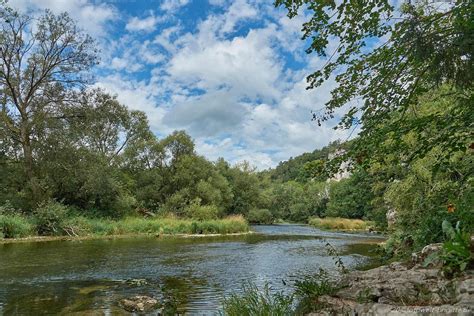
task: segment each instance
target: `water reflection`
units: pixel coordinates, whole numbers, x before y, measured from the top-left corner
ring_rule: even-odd
[[[187,239],[161,238],[140,238],[107,240],[70,241],[10,244],[0,245],[0,314],[38,315],[47,311],[51,314],[88,314],[92,313],[117,315],[126,314],[116,303],[122,298],[140,294],[156,297],[177,305],[181,312],[208,314],[218,310],[223,296],[239,289],[243,282],[252,281],[261,286],[267,281],[275,289],[289,291],[293,280],[318,271],[320,267],[333,270],[335,260],[326,254],[325,245],[328,240],[342,255],[342,259],[348,268],[367,263],[369,252],[373,247],[374,238],[366,235],[352,235],[324,232],[306,226],[280,225],[255,227],[256,235]],[[143,282],[129,282],[132,278]]]

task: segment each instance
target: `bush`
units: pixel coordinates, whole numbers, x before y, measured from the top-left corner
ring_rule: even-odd
[[[185,215],[189,218],[190,218],[202,221],[208,220],[217,219],[219,211],[217,207],[213,205],[200,205],[199,202],[194,202],[185,209]]]
[[[35,210],[34,214],[34,218],[38,234],[43,236],[50,235],[62,235],[64,232],[64,223],[66,219],[68,211],[66,206],[58,202],[54,201],[49,201],[42,204]]]
[[[127,215],[130,215],[134,209],[134,208],[137,204],[136,199],[132,196],[126,193],[121,193],[116,199],[112,205],[111,204],[111,209],[112,213],[111,216],[116,218],[120,218]]]
[[[7,200],[1,207],[0,205],[0,215],[11,215],[15,214],[16,210],[15,209],[11,203],[11,202]]]
[[[294,222],[306,222],[308,218],[310,215],[310,211],[307,204],[302,202],[292,204],[289,209],[290,214],[289,215],[289,219]]]
[[[267,209],[254,209],[250,210],[247,216],[249,223],[258,224],[272,224],[273,222],[273,216],[271,212]]]
[[[293,295],[285,295],[281,292],[271,293],[267,283],[261,292],[254,284],[250,283],[243,287],[243,294],[232,294],[231,296],[224,299],[223,310],[223,314],[229,316],[253,316],[257,315],[266,316],[285,316],[294,314],[293,307],[294,299]]]
[[[26,237],[34,233],[34,226],[29,222],[27,218],[22,216],[16,215],[0,215],[0,238],[17,238]]]

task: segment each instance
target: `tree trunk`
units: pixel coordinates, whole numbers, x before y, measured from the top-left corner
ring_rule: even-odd
[[[34,168],[33,150],[31,144],[30,134],[27,127],[27,122],[23,121],[20,131],[21,133],[21,139],[24,161],[24,169],[31,192],[32,196],[31,203],[34,208],[40,199],[40,189],[37,180]]]

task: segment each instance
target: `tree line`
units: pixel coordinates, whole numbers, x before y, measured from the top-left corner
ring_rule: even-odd
[[[310,88],[318,86],[339,66],[351,66],[337,78],[342,88],[336,89],[323,117],[314,117],[319,123],[331,117],[335,109],[350,101],[357,91],[367,100],[363,107],[351,109],[341,123],[345,127],[362,124],[360,136],[348,142],[337,142],[281,163],[274,169],[258,172],[247,162],[232,166],[222,158],[212,162],[196,153],[192,138],[182,130],[161,139],[152,134],[145,113],[129,109],[105,91],[93,87],[93,67],[98,63],[98,51],[93,39],[81,31],[67,14],[56,15],[46,10],[38,19],[19,13],[0,1],[0,203],[2,212],[33,214],[52,201],[63,204],[73,213],[86,216],[118,218],[130,215],[167,215],[203,219],[211,219],[233,214],[243,214],[250,222],[267,223],[278,221],[306,222],[310,217],[345,217],[371,220],[381,229],[387,229],[386,213],[393,210],[398,214],[395,226],[390,227],[398,245],[418,246],[441,239],[440,222],[447,217],[453,222],[460,220],[468,230],[473,231],[473,206],[472,103],[472,77],[466,75],[473,66],[469,48],[469,28],[461,21],[469,21],[469,5],[463,2],[446,13],[435,13],[427,20],[417,18],[422,14],[410,5],[403,9],[407,19],[401,23],[421,23],[421,27],[455,30],[459,36],[446,35],[445,51],[433,49],[439,38],[432,38],[433,43],[414,43],[404,37],[409,26],[405,24],[390,31],[394,41],[412,49],[382,48],[365,56],[360,49],[361,42],[374,35],[372,28],[382,22],[379,15],[369,16],[373,23],[359,34],[345,34],[341,40],[346,50],[336,62],[309,76]],[[319,32],[327,37],[352,19],[316,24],[326,17],[317,10],[331,4],[324,2],[321,8],[313,6],[315,25],[306,24],[305,38]],[[345,3],[328,9],[345,12],[344,19],[367,14],[367,6],[346,8]],[[343,163],[349,164],[350,177],[339,181],[331,180]],[[316,36],[310,51],[324,55],[327,42]],[[303,2],[276,1],[288,8],[290,17],[295,16]],[[411,77],[406,86],[393,78],[392,69]],[[434,71],[432,67],[435,60],[443,62],[444,72]],[[369,69],[386,77],[371,77],[360,69]],[[390,7],[376,4],[372,9],[392,12]],[[461,55],[453,62],[445,58]],[[350,62],[351,53],[358,57]],[[415,51],[427,58],[413,55]],[[395,100],[395,95],[406,96]],[[416,72],[427,67],[426,72]]]

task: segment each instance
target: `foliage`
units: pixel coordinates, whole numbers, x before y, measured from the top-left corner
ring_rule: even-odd
[[[252,283],[248,283],[243,285],[243,293],[239,294],[233,294],[230,296],[225,298],[224,303],[223,314],[227,316],[252,316],[256,315],[265,316],[285,316],[293,314],[293,305],[294,299],[292,295],[286,295],[281,292],[272,293],[268,284],[266,284],[262,290],[259,290],[256,285]]]
[[[454,156],[444,170],[436,170],[433,166],[437,162],[439,149],[435,149],[424,158],[416,161],[408,174],[402,179],[391,184],[385,194],[385,200],[397,210],[397,223],[393,229],[399,231],[404,237],[408,247],[417,250],[428,244],[443,241],[443,235],[438,226],[445,220],[452,222],[460,221],[464,223],[467,231],[472,232],[474,228],[472,203],[474,198],[471,173],[472,167],[472,156],[465,156],[461,154]],[[454,205],[455,209],[454,213],[449,213],[447,208],[450,203]]]
[[[329,192],[329,201],[327,205],[327,210],[325,215],[331,217],[358,218],[362,218],[367,214],[369,214],[372,208],[370,202],[374,197],[371,190],[371,184],[367,174],[364,170],[357,170],[347,179],[343,179],[337,182],[332,182]]]
[[[0,238],[17,238],[26,237],[35,234],[33,223],[25,217],[18,215],[12,215],[0,214]]]
[[[59,209],[64,208],[59,204],[52,205],[50,202],[48,208],[41,206],[42,218],[17,215],[0,215],[0,230],[5,238],[14,238],[25,237],[40,233],[41,235],[54,236],[58,235],[75,237],[96,236],[126,235],[133,234],[151,234],[155,235],[170,234],[226,234],[247,232],[249,228],[248,224],[242,216],[232,216],[221,219],[196,221],[188,219],[166,218],[151,218],[129,217],[117,220],[98,218],[91,218],[80,216],[64,217],[59,222],[57,214]]]
[[[16,210],[13,206],[10,201],[6,200],[4,204],[0,206],[0,215],[11,215],[15,214]]]
[[[267,209],[254,209],[250,210],[247,216],[247,221],[248,219],[249,223],[256,224],[272,224],[273,222],[273,216],[271,212]]]
[[[472,42],[474,30],[472,1],[458,0],[441,10],[429,2],[401,2],[394,4],[387,0],[356,2],[338,2],[318,0],[276,0],[274,5],[287,7],[289,18],[295,17],[300,10],[311,17],[302,25],[303,39],[310,39],[310,44],[306,52],[316,54],[326,59],[324,66],[307,77],[310,89],[315,88],[334,76],[337,84],[331,93],[331,99],[326,103],[324,115],[313,114],[318,123],[334,117],[336,110],[350,104],[339,125],[346,128],[362,123],[359,146],[354,152],[356,159],[358,152],[368,152],[372,155],[382,156],[385,152],[378,147],[378,139],[390,132],[400,135],[405,133],[406,128],[415,126],[404,122],[404,113],[421,95],[444,84],[449,84],[456,95],[455,106],[449,115],[440,117],[438,133],[436,139],[426,138],[420,144],[415,156],[422,157],[436,145],[445,147],[443,154],[447,155],[471,145],[472,115],[471,109],[473,104],[472,85],[473,81]],[[423,119],[418,121],[418,131],[422,128]],[[392,121],[394,115],[400,117],[397,122]],[[335,48],[329,43],[336,43]]]
[[[208,220],[217,219],[218,217],[218,210],[216,206],[212,205],[200,205],[200,201],[197,201],[188,206],[187,207],[185,211],[186,217],[198,220]]]
[[[34,214],[34,219],[37,231],[39,235],[63,235],[64,222],[67,216],[68,209],[62,204],[58,202],[54,201],[43,202],[35,211]]]
[[[335,151],[335,150],[344,148],[344,144],[342,144],[338,141],[335,141],[320,149],[317,149],[310,153],[304,153],[296,157],[290,157],[290,159],[279,163],[277,167],[272,170],[268,171],[272,180],[285,182],[290,181],[295,181],[304,182],[313,179],[317,181],[325,181],[328,176],[325,166],[329,154]]]
[[[339,288],[335,281],[330,278],[328,272],[321,268],[317,274],[295,281],[295,294],[299,299],[299,300],[295,314],[300,315],[307,314],[317,310],[318,308],[322,307],[318,300],[319,297],[325,295],[333,295]]]
[[[461,230],[460,223],[458,221],[454,229],[451,224],[446,219],[442,224],[443,233],[446,235],[447,239],[443,244],[442,253],[441,251],[440,257],[443,263],[443,270],[449,275],[453,275],[457,273],[465,271],[468,266],[474,259],[470,250],[470,234]]]
[[[9,7],[2,1],[0,5],[0,90],[2,96],[0,122],[2,122],[2,135],[12,147],[13,151],[23,154],[21,158],[31,191],[29,203],[31,207],[44,197],[44,189],[40,185],[34,159],[34,152],[38,143],[48,131],[44,123],[61,115],[59,105],[67,103],[69,91],[88,83],[90,75],[86,72],[97,62],[97,53],[94,42],[91,37],[81,31],[67,14],[56,15],[47,9],[38,19],[19,13]]]

